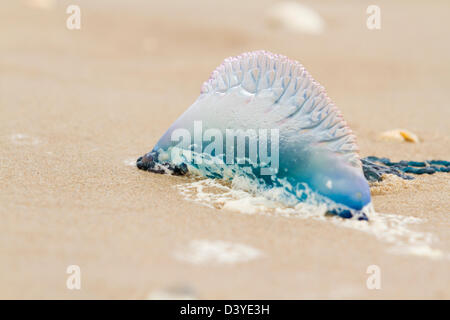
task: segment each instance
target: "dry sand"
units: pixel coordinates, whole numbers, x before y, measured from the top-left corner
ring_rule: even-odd
[[[209,208],[183,199],[175,187],[186,179],[139,171],[128,163],[151,149],[166,128],[198,97],[201,84],[225,57],[256,49],[266,49],[299,60],[327,90],[357,135],[362,156],[375,155],[400,160],[450,159],[450,46],[448,40],[450,25],[450,3],[446,1],[377,1],[382,9],[382,29],[374,32],[366,29],[366,1],[307,1],[325,19],[326,29],[321,35],[304,35],[269,27],[264,20],[265,11],[273,1],[118,1],[41,1],[39,7],[29,5],[33,1],[1,1],[0,10],[0,298],[146,298],[183,296],[201,298],[450,298],[450,182],[448,173],[422,176],[409,185],[392,183],[374,190],[373,202],[377,211],[420,218],[425,221],[410,228],[434,235],[433,249],[441,252],[440,258],[391,252],[392,245],[363,232],[324,221],[255,214],[251,215]],[[379,141],[377,137],[382,131],[403,127],[419,135],[422,141],[418,144]],[[219,251],[222,244],[241,254],[213,261],[182,259],[192,250]],[[66,27],[66,6],[74,2],[81,6],[82,30],[69,31]],[[82,290],[67,290],[67,265],[80,265]],[[367,290],[368,265],[378,265],[381,270],[381,290]]]

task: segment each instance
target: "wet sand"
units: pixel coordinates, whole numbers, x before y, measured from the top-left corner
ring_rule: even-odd
[[[392,245],[366,233],[324,221],[218,210],[184,200],[175,186],[186,182],[186,178],[152,174],[138,170],[129,163],[149,150],[168,127],[198,96],[201,84],[224,58],[250,50],[265,49],[300,61],[325,88],[357,135],[361,156],[385,156],[395,160],[450,159],[450,70],[448,34],[450,27],[450,4],[445,1],[424,2],[415,1],[378,1],[382,11],[381,30],[371,31],[366,28],[366,4],[356,0],[338,4],[333,1],[307,2],[326,20],[325,32],[318,35],[299,34],[268,26],[264,19],[265,11],[274,1],[172,1],[168,3],[141,1],[78,1],[82,14],[81,30],[66,29],[66,8],[70,1],[60,1],[48,8],[32,6],[26,1],[5,1],[0,4],[0,184],[0,298],[111,298],[140,299],[171,296],[180,291],[191,298],[263,298],[267,299],[352,298],[450,298],[450,175],[441,173],[419,177],[410,184],[387,184],[373,192],[373,201],[376,211],[423,219],[411,229],[432,234],[435,239],[432,247],[443,254],[437,259],[415,254],[398,254],[388,251]],[[244,257],[253,251],[252,259],[232,258],[198,263],[180,257],[180,252],[195,250],[195,239],[204,244],[230,243],[236,245]],[[417,134],[422,141],[417,144],[382,141],[377,138],[380,133],[395,128],[405,128]],[[81,269],[81,290],[67,290],[67,265],[78,265]],[[381,271],[381,290],[369,290],[366,285],[369,265],[378,265]]]

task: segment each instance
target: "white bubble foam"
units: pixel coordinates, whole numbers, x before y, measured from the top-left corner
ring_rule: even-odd
[[[290,208],[277,200],[277,187],[262,195],[247,190],[252,188],[244,181],[238,179],[231,184],[211,179],[202,179],[178,185],[177,188],[186,200],[195,202],[213,208],[230,210],[248,214],[255,214],[274,215],[299,218],[311,218],[317,220],[330,222],[338,226],[361,231],[374,236],[381,241],[392,245],[388,249],[388,253],[421,256],[434,259],[441,259],[446,257],[445,253],[431,247],[439,240],[433,234],[416,230],[416,227],[425,222],[425,220],[410,216],[406,216],[376,212],[370,204],[366,209],[369,217],[369,222],[352,219],[345,219],[335,216],[326,216],[327,206],[320,203],[315,204],[309,203],[300,203]]]
[[[402,246],[400,245],[395,247],[394,247],[389,250],[391,253],[403,255],[412,255],[426,257],[435,260],[440,260],[445,258],[449,259],[449,258],[448,254],[446,258],[445,254],[442,251],[438,249],[434,249],[427,245]]]
[[[136,166],[136,162],[138,158],[139,157],[135,157],[131,158],[131,157],[126,159],[122,162],[127,166],[137,167]]]
[[[17,134],[13,134],[10,136],[10,140],[13,144],[20,145],[36,145],[42,142],[38,139],[39,138],[28,136],[30,135],[19,133],[15,133]]]
[[[232,264],[250,261],[260,257],[262,254],[259,250],[247,245],[217,240],[214,241],[210,240],[192,240],[187,247],[175,253],[174,256],[176,259],[194,264]]]

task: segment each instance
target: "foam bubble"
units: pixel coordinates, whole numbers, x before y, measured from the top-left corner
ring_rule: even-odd
[[[426,257],[435,260],[439,260],[445,258],[445,254],[440,250],[438,249],[434,249],[427,245],[418,245],[414,246],[400,246],[394,247],[389,250],[391,253],[405,255],[412,255]]]
[[[176,252],[174,256],[179,260],[191,263],[192,264],[233,264],[253,260],[262,256],[262,253],[258,250],[252,247],[242,244],[227,242],[218,240],[214,241],[210,240],[192,240],[187,247],[182,249],[184,250]]]
[[[29,136],[25,134],[19,133],[15,134],[10,135],[10,139],[13,144],[20,145],[36,145],[40,143],[41,142],[38,138]]]
[[[132,157],[131,159],[131,157],[126,159],[122,162],[127,166],[137,167],[136,166],[136,159],[137,161],[138,157]]]
[[[343,219],[339,217],[324,215],[327,211],[327,205],[317,200],[316,204],[310,196],[307,203],[299,203],[290,207],[283,202],[275,200],[281,193],[280,188],[274,188],[264,194],[247,191],[252,188],[251,182],[241,178],[230,183],[225,183],[219,180],[209,179],[196,180],[181,184],[176,186],[185,199],[213,208],[230,210],[248,214],[274,215],[306,219],[311,218],[317,220],[330,222],[338,226],[357,230],[372,235],[381,241],[392,245],[388,249],[388,253],[414,255],[437,259],[445,258],[445,254],[430,246],[437,242],[437,238],[432,233],[417,231],[415,227],[426,221],[415,217],[376,212],[370,203],[364,210],[370,218],[369,222],[352,219]]]

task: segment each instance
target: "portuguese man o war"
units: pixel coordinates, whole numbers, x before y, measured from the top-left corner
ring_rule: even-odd
[[[282,188],[284,192],[282,196],[284,202],[293,204],[313,198],[329,204],[331,212],[347,218],[357,216],[361,219],[367,219],[362,209],[371,203],[369,184],[364,176],[354,135],[333,103],[327,96],[322,86],[313,79],[301,64],[286,57],[263,51],[257,51],[226,59],[212,74],[210,79],[204,83],[200,96],[186,112],[178,118],[161,138],[151,152],[137,160],[138,168],[160,173],[169,172],[176,174],[194,173],[205,177],[231,180],[237,175],[247,177],[257,185],[259,189]]]
[[[344,120],[341,113],[327,95],[323,87],[315,81],[300,63],[283,56],[264,51],[255,51],[226,59],[212,74],[209,80],[203,84],[200,96],[168,129],[150,152],[137,160],[137,168],[157,173],[170,173],[176,175],[192,174],[197,176],[231,181],[237,177],[244,177],[252,187],[253,191],[268,194],[287,205],[293,206],[302,202],[325,203],[328,212],[346,218],[355,218],[359,220],[368,220],[367,214],[372,207],[369,185],[364,173],[376,180],[380,177],[377,172],[385,164],[377,164],[371,159],[361,162],[355,136]]]

